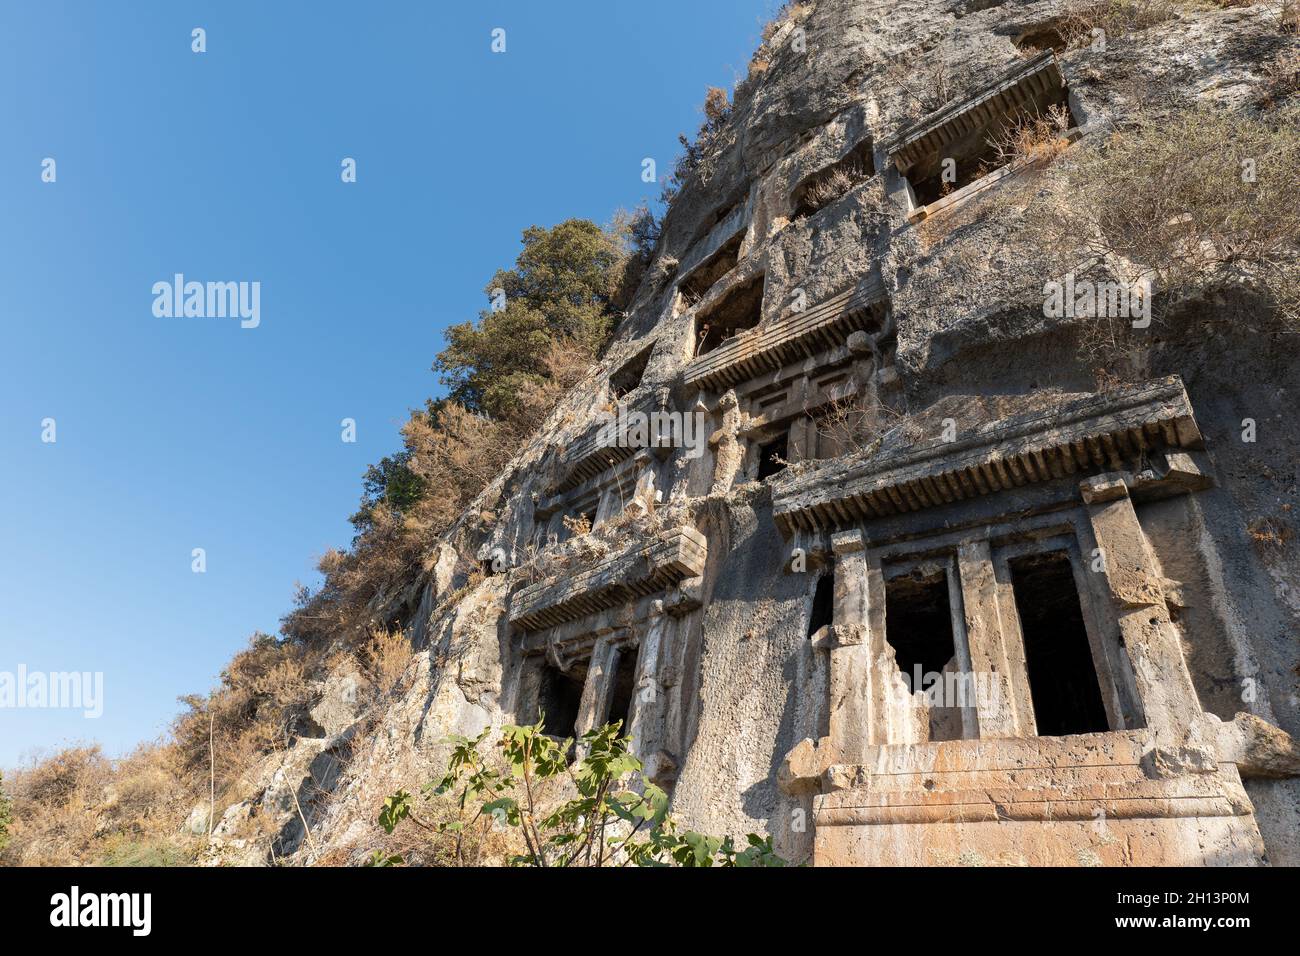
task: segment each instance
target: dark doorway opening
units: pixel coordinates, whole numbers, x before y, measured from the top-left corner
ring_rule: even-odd
[[[788,432],[782,432],[780,435],[767,442],[760,445],[758,453],[759,457],[757,479],[761,481],[784,470],[787,464],[788,446]]]
[[[562,738],[573,736],[582,698],[584,681],[576,676],[570,675],[548,664],[544,669],[538,696],[538,709],[543,721],[543,733]]]
[[[913,166],[906,174],[918,206],[925,206],[984,177],[1007,164],[1006,150],[1012,147],[1012,134],[1022,128],[1038,137],[1045,137],[1043,143],[1062,137],[1067,129],[1075,126],[1076,122],[1069,110],[1067,91],[1062,87],[1053,87],[1048,93],[1037,96],[1028,104],[1008,112],[997,111],[985,122],[973,124],[954,139]],[[950,181],[945,180],[946,160],[952,160]],[[1065,123],[1063,129],[1056,130],[1057,121]],[[1037,120],[1047,121],[1038,125]]]
[[[1058,736],[1110,730],[1068,554],[1060,551],[1012,561],[1010,565],[1013,591],[1023,634],[1030,690],[1039,736]]]
[[[807,636],[811,637],[822,627],[832,625],[833,619],[834,579],[833,574],[827,573],[820,576],[817,581],[814,593],[809,621]]]
[[[621,648],[617,654],[617,660],[610,693],[610,704],[606,722],[610,724],[621,721],[619,736],[626,736],[635,686],[635,677],[638,654],[638,648]]]
[[[895,652],[896,664],[911,693],[926,692],[930,704],[929,723],[930,741],[961,739],[963,731],[956,679],[957,663],[947,573],[941,572],[930,576],[906,575],[886,581],[885,594],[886,639]]]
[[[915,669],[919,664],[922,675],[940,672],[955,655],[950,604],[946,574],[923,579],[907,576],[896,578],[886,583],[886,640],[894,648],[898,668],[908,682],[909,689],[914,693],[920,688],[914,684]]]

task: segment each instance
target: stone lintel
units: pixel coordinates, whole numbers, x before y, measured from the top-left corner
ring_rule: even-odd
[[[1173,771],[1157,767],[1158,737],[1148,730],[1067,736],[996,740],[964,740],[869,747],[861,764],[830,764],[814,750],[796,748],[786,760],[792,779],[818,777],[816,786],[805,780],[804,786],[822,792],[814,805],[817,828],[836,826],[1077,820],[1238,816],[1248,816],[1252,811],[1232,762],[1216,762],[1211,751],[1206,760],[1179,762]]]
[[[774,518],[784,532],[811,531],[936,506],[1071,475],[1121,471],[1127,463],[1143,461],[1162,450],[1199,447],[1201,440],[1182,381],[1177,376],[1067,401],[1052,407],[983,424],[958,441],[945,442],[940,438],[867,456],[846,456],[796,474],[773,478]],[[1174,484],[1195,485],[1192,476],[1174,471]],[[1190,458],[1166,457],[1180,468],[1192,463]]]
[[[561,476],[551,491],[551,497],[570,490],[635,454],[640,448],[618,443],[618,408],[603,420],[595,422],[582,433],[561,453]],[[619,407],[625,409],[625,414],[640,413],[648,415],[667,409],[668,389],[661,387],[653,390],[632,404]],[[640,447],[650,447],[651,441]]]
[[[900,172],[904,173],[923,157],[940,150],[948,143],[969,132],[973,125],[980,125],[1019,106],[1032,102],[1035,94],[1064,84],[1054,53],[1045,51],[1037,56],[1012,68],[966,98],[943,108],[903,131],[887,147],[887,152]]]

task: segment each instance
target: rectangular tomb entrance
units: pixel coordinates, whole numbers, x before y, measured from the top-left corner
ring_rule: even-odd
[[[1024,399],[1027,409],[970,425],[953,441],[902,442],[869,458],[848,458],[773,479],[773,511],[779,526],[792,533],[829,536],[835,583],[831,626],[822,628],[813,649],[827,654],[828,712],[826,735],[794,746],[780,772],[787,793],[813,793],[814,862],[819,865],[1172,865],[1264,862],[1262,840],[1240,777],[1256,771],[1251,748],[1238,741],[1254,725],[1230,726],[1202,711],[1157,560],[1135,505],[1163,499],[1182,501],[1211,484],[1208,457],[1181,380],[1170,378],[1042,406],[1041,399]],[[976,705],[951,719],[908,698],[907,667],[954,669],[968,677],[976,691]]]

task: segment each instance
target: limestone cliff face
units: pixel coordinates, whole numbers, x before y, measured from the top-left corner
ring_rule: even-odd
[[[1293,540],[1260,552],[1246,529],[1296,499],[1296,340],[1207,324],[1145,341],[1125,383],[1101,388],[1077,347],[1080,319],[1045,318],[1039,252],[1021,230],[1027,172],[967,183],[989,121],[1062,103],[1074,137],[1101,136],[1144,99],[1164,92],[1245,110],[1256,98],[1265,62],[1293,40],[1267,7],[1194,7],[1106,44],[1051,50],[1067,6],[1054,0],[820,0],[799,6],[765,42],[726,122],[668,212],[659,249],[605,359],[453,530],[414,607],[415,685],[374,726],[339,728],[278,769],[292,777],[334,755],[308,808],[314,839],[287,828],[279,852],[365,854],[381,797],[431,777],[445,758],[443,737],[548,713],[574,727],[625,715],[650,776],[670,790],[677,817],[708,832],[770,832],[785,857],[822,862],[1300,862],[1297,788],[1283,731],[1300,732],[1296,677],[1300,579]],[[1034,541],[1071,564],[1104,711],[1085,732],[1051,734],[1034,683],[1033,611],[1017,588],[1061,579],[1032,554]],[[950,669],[994,673],[1013,703],[1000,712],[928,706],[898,684],[908,635],[894,633],[914,611],[917,632],[941,604],[949,622]],[[695,416],[663,449],[610,431],[608,416],[619,409]],[[836,434],[845,406],[874,425],[876,438]],[[458,551],[489,571],[476,584],[453,572]],[[594,519],[591,534],[571,535],[564,517]],[[1114,553],[1108,570],[1088,569],[1094,547]],[[1260,441],[1240,442],[1242,419],[1259,422]],[[957,158],[957,182],[937,180],[949,152]]]

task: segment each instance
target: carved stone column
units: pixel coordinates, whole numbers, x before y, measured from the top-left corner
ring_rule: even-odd
[[[719,427],[709,436],[708,443],[714,454],[714,468],[712,490],[715,494],[729,492],[739,475],[743,474],[744,454],[737,436],[740,425],[740,414],[737,399],[734,390],[728,390],[719,399],[717,413],[720,417]]]
[[[668,699],[668,689],[662,676],[661,658],[665,658],[673,619],[667,614],[662,599],[653,602],[650,618],[641,642],[635,681],[635,686],[627,733],[633,740],[630,750],[644,763],[644,777],[662,787],[674,777],[677,769],[676,762],[665,750],[665,712]]]
[[[831,540],[835,558],[835,577],[833,623],[829,640],[829,734],[836,761],[849,763],[865,761],[868,747],[876,744],[921,742],[927,738],[929,726],[921,726],[916,705],[898,668],[885,634],[884,580],[879,566],[867,560],[861,531],[836,533]]]
[[[609,685],[619,651],[607,635],[600,638],[593,648],[575,725],[575,735],[580,738],[583,734],[599,726],[605,719],[608,703]]]
[[[861,532],[854,531],[833,535],[832,550],[835,556],[833,622],[833,637],[829,651],[829,735],[838,761],[850,762],[862,758],[873,737],[869,681],[870,663],[867,636],[867,573]]]
[[[1178,633],[1170,618],[1157,561],[1139,522],[1124,481],[1116,476],[1103,475],[1083,481],[1081,488],[1094,536],[1102,554],[1107,589],[1118,623],[1121,640],[1128,653],[1147,726],[1160,736],[1177,743],[1186,735],[1202,712],[1182,651]]]
[[[976,697],[979,738],[1003,738],[1031,736],[1034,732],[1032,706],[1023,644],[1017,628],[1005,626],[1002,618],[995,570],[987,540],[964,543],[958,550],[957,563],[972,674],[976,679],[976,686],[986,688],[987,692]]]

